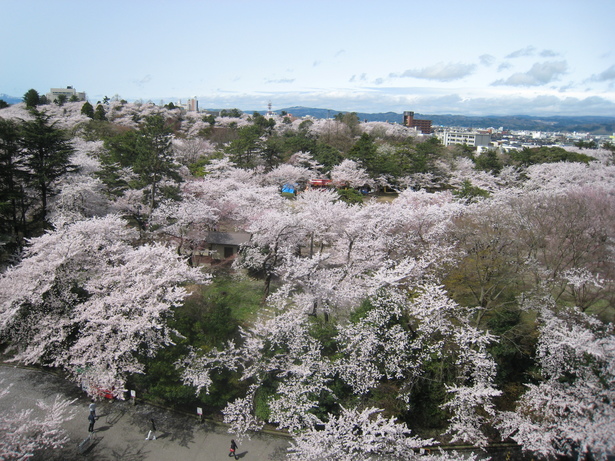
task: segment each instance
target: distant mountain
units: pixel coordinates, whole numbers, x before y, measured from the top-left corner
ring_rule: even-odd
[[[321,109],[301,107],[292,107],[276,111],[278,113],[284,111],[298,117],[311,116],[315,118],[332,118],[341,113],[347,113],[347,111],[340,111],[328,109]],[[385,113],[357,113],[358,118],[362,121],[366,120],[369,121],[384,121],[402,123],[404,115],[392,112],[387,112]]]
[[[0,94],[0,100],[3,100],[9,104],[14,104],[22,102],[22,98],[21,98],[10,96],[6,94]]]
[[[615,117],[595,116],[557,116],[543,117],[519,115],[509,116],[475,116],[453,115],[428,115],[415,113],[414,118],[431,120],[434,127],[440,126],[474,128],[502,127],[507,130],[586,132],[597,134],[609,135],[615,133]],[[275,112],[279,113],[284,111],[298,117],[302,117],[307,115],[317,118],[332,118],[337,114],[346,112],[337,110],[299,107],[291,107]],[[392,112],[384,113],[357,113],[358,119],[369,121],[383,121],[403,123],[403,115]]]

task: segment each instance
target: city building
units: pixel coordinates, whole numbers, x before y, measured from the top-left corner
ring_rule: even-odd
[[[72,86],[68,86],[65,88],[51,88],[49,93],[46,95],[48,102],[55,102],[61,94],[62,95],[66,96],[66,100],[69,101],[72,97],[76,97],[80,101],[86,101],[86,92],[77,92]]]
[[[198,101],[195,96],[195,98],[188,99],[186,103],[182,103],[181,99],[177,102],[176,106],[186,111],[191,112],[198,112]]]
[[[489,147],[491,144],[491,134],[487,131],[470,131],[448,130],[437,131],[436,136],[444,146],[448,146],[458,144],[463,144],[475,147]]]
[[[187,111],[194,112],[198,112],[198,100],[195,98],[191,98],[193,99],[188,99],[187,104]]]
[[[416,128],[424,134],[432,134],[432,126],[431,128],[432,121],[428,120],[414,119],[414,112],[410,111],[405,111],[403,114],[403,124],[408,127]]]

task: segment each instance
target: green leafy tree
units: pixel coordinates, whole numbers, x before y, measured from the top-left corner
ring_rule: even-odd
[[[159,187],[162,182],[168,180],[178,182],[182,181],[178,171],[179,166],[174,160],[171,143],[172,131],[161,114],[146,116],[139,130],[125,132],[105,140],[105,146],[109,152],[100,157],[103,164],[103,174],[101,178],[113,193],[120,193],[123,188],[127,186],[134,188],[149,188],[148,194],[150,209],[155,208],[161,196],[176,195],[173,187]],[[137,180],[129,184],[125,183],[121,178],[120,172],[122,168],[131,168],[137,176]]]
[[[202,119],[203,122],[207,123],[212,127],[215,125],[216,121],[216,117],[212,114],[208,114],[207,116],[203,116]]]
[[[81,111],[81,113],[92,119],[94,118],[94,109],[92,105],[87,101],[83,104]]]
[[[262,116],[259,112],[254,112],[252,117],[253,123],[257,126],[264,132],[271,133],[272,129],[274,128],[276,123],[274,119]]]
[[[238,109],[234,108],[232,109],[224,109],[220,111],[220,116],[223,117],[238,118],[242,116],[243,112]]]
[[[272,170],[281,163],[282,163],[283,159],[284,144],[282,139],[278,136],[270,136],[265,142],[261,151],[260,155],[265,165],[265,167],[268,171]]]
[[[55,101],[55,102],[58,106],[62,106],[68,101],[68,97],[64,94],[59,94]]]
[[[136,159],[133,169],[140,177],[142,182],[150,187],[150,205],[151,209],[155,208],[158,199],[162,192],[159,185],[163,179],[170,179],[180,183],[181,179],[178,172],[179,165],[174,160],[171,143],[172,139],[172,131],[166,124],[162,115],[154,115],[146,117],[143,127],[139,131],[143,135],[140,139],[143,148],[139,150],[139,155]]]
[[[579,162],[588,163],[594,158],[583,154],[568,151],[560,147],[549,147],[544,146],[537,148],[525,148],[520,151],[513,151],[510,155],[513,164],[526,167],[534,164],[564,162]]]
[[[43,112],[33,109],[31,112],[35,119],[22,123],[22,137],[21,141],[23,152],[25,158],[24,162],[29,174],[29,182],[37,193],[40,204],[39,222],[45,224],[47,215],[48,199],[55,191],[53,186],[58,179],[72,169],[70,162],[70,157],[73,152],[73,148],[67,135],[64,131],[56,127],[56,123],[50,123],[50,116]]]
[[[339,113],[334,116],[335,120],[344,124],[348,127],[350,131],[352,136],[357,136],[360,132],[360,120],[355,112],[351,112],[347,113]]]
[[[310,151],[314,159],[323,166],[323,171],[328,172],[336,165],[342,162],[343,157],[340,151],[334,147],[323,142],[317,142],[313,150]]]
[[[408,169],[409,174],[431,173],[439,176],[441,173],[437,167],[437,161],[443,157],[445,151],[444,147],[437,138],[433,137],[423,142],[413,145],[405,146],[397,152],[406,159],[407,164],[405,165]]]
[[[107,119],[104,107],[100,104],[98,104],[95,111],[93,115],[93,119],[95,120],[102,121],[106,121]]]
[[[34,89],[30,89],[24,94],[23,99],[24,103],[25,103],[27,108],[33,108],[39,105],[40,103],[40,96],[38,92]]]
[[[496,151],[491,149],[484,152],[477,156],[474,160],[475,169],[491,173],[495,175],[499,174],[503,167],[503,163],[498,157]]]
[[[593,149],[597,149],[598,145],[594,140],[588,141],[579,140],[573,144],[577,147],[582,148]]]
[[[18,124],[11,120],[0,118],[0,237],[6,246],[0,246],[10,254],[22,247],[25,234],[25,219],[28,201],[24,192],[24,183],[25,173],[23,167],[23,159],[20,153],[20,136]]]
[[[438,155],[433,145],[423,145],[424,143],[415,144],[410,140],[406,140],[396,146],[393,154],[381,154],[379,162],[382,173],[395,177],[399,177],[414,174],[428,173],[435,171],[435,161]]]
[[[350,150],[348,153],[348,158],[356,161],[360,163],[362,167],[366,169],[370,175],[374,176],[378,169],[378,163],[377,146],[373,138],[368,133],[363,133],[359,139]]]
[[[241,127],[237,131],[237,138],[230,143],[226,150],[233,162],[240,168],[252,168],[257,165],[258,155],[261,151],[261,136],[264,134],[262,128],[254,124]]]
[[[9,107],[9,104],[5,101],[1,99],[0,100],[0,109],[4,108]]]
[[[485,198],[489,196],[489,192],[476,186],[472,185],[471,181],[466,179],[463,183],[461,189],[453,192],[455,196],[468,201],[473,202],[481,198]]]

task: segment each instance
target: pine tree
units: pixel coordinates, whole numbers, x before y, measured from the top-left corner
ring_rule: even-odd
[[[54,193],[53,183],[71,169],[70,159],[73,149],[64,131],[55,127],[56,123],[50,123],[50,116],[33,108],[31,112],[34,117],[33,120],[24,122],[22,129],[22,146],[25,164],[29,172],[29,182],[38,195],[40,202],[40,210],[38,216],[38,222],[45,224],[49,197]]]
[[[23,101],[26,103],[26,107],[29,108],[33,108],[40,104],[40,97],[38,92],[34,89],[30,89],[25,93],[23,97]]]
[[[102,121],[106,121],[107,119],[106,114],[104,108],[101,104],[98,104],[95,111],[92,117],[96,120]]]
[[[94,118],[94,110],[92,105],[87,101],[83,104],[81,111],[81,113],[92,119]]]

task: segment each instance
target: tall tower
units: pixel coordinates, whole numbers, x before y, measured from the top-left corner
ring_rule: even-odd
[[[412,111],[404,111],[403,116],[403,125],[404,125],[408,127],[413,127],[414,117],[414,112]]]
[[[273,117],[272,116],[275,114],[272,111],[272,104],[270,100],[268,104],[268,109],[267,116]]]

